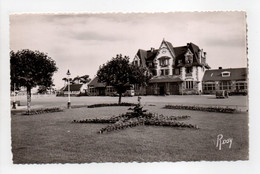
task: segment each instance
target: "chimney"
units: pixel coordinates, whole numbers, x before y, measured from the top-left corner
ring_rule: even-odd
[[[222,69],[222,67],[217,68],[220,69]]]
[[[205,59],[207,54],[205,51],[204,54]]]
[[[154,50],[153,46],[152,48],[151,46],[151,52],[155,51]]]

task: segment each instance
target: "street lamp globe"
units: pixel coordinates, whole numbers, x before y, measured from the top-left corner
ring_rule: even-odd
[[[67,75],[70,76],[71,74],[68,68]]]

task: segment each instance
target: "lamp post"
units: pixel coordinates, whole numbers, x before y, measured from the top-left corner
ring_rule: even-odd
[[[70,79],[69,78],[71,74],[69,70],[67,71],[68,81],[68,101],[67,106],[69,110],[71,107],[70,94]]]

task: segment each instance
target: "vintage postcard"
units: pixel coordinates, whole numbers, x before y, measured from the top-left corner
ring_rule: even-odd
[[[183,12],[161,13],[127,13],[15,14],[10,15],[10,37],[11,129],[13,164],[99,163],[114,162],[169,162],[192,161],[249,161],[249,129],[247,39],[246,13],[242,11],[235,12]]]

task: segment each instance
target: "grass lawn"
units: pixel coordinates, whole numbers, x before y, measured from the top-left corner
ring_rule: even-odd
[[[172,161],[195,161],[204,160],[208,161],[231,160],[248,160],[248,155],[249,143],[248,136],[248,113],[245,112],[233,114],[217,113],[194,111],[182,110],[160,109],[163,107],[155,103],[155,106],[144,106],[148,111],[166,115],[191,115],[190,119],[183,121],[185,122],[198,125],[200,129],[199,130],[184,128],[156,127],[157,126],[140,126],[98,135],[97,131],[107,124],[83,124],[71,123],[74,119],[78,120],[80,119],[102,117],[109,117],[127,112],[129,107],[114,107],[66,109],[62,112],[44,114],[27,116],[19,113],[14,113],[11,115],[12,119],[11,126],[13,161],[15,163],[78,163],[101,162],[130,162],[134,161],[143,162]],[[231,149],[227,144],[222,145],[221,151],[216,147],[217,135],[223,134],[224,139],[233,138]]]

